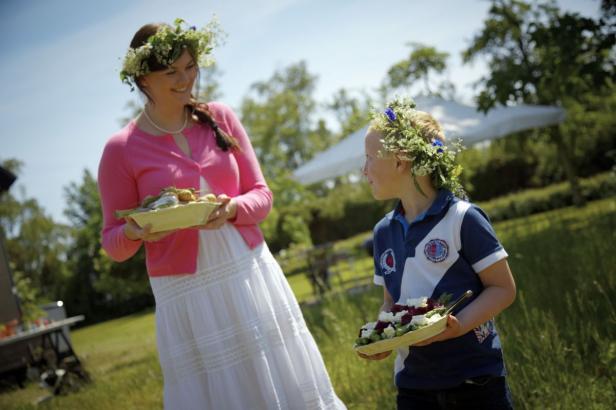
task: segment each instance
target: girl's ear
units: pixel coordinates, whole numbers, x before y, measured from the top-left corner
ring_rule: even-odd
[[[410,168],[410,162],[407,160],[403,158],[396,156],[395,160],[396,162],[396,169],[397,171],[402,173],[407,172]]]

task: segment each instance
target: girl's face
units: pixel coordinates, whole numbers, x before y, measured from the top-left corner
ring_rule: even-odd
[[[142,84],[152,100],[163,105],[177,104],[182,106],[189,103],[194,82],[197,76],[198,68],[190,53],[184,50],[180,57],[166,69],[149,73],[144,76],[142,80]]]
[[[374,198],[378,200],[384,200],[394,198],[399,198],[399,191],[402,184],[401,177],[402,175],[400,166],[403,166],[400,161],[396,159],[394,155],[388,154],[382,155],[378,152],[383,149],[381,141],[382,137],[380,133],[373,131],[369,131],[365,138],[365,153],[366,157],[363,169],[363,174],[367,179],[372,191]]]

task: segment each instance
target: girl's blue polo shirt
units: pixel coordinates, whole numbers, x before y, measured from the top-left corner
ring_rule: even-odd
[[[455,299],[468,289],[473,291],[475,297],[484,289],[477,273],[507,256],[486,216],[480,208],[456,197],[449,191],[441,190],[429,209],[409,224],[404,217],[401,203],[374,227],[374,243],[375,283],[386,287],[395,302],[405,304],[407,299],[425,296],[437,298],[444,293],[450,293]],[[473,377],[491,375],[498,376],[505,375],[502,352],[497,332],[492,320],[458,338],[423,346],[399,349],[395,366],[395,382],[398,387],[414,389],[436,389],[454,387]]]

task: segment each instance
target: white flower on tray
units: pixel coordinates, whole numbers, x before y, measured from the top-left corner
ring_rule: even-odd
[[[360,337],[365,338],[369,338],[372,333],[377,322],[367,322],[362,328],[360,332]]]
[[[443,318],[443,314],[445,310],[444,303],[446,303],[447,296],[438,300],[431,299],[427,297],[413,298],[407,299],[407,305],[395,304],[389,312],[381,311],[376,322],[367,322],[361,329],[355,343],[355,347],[366,345],[375,342],[401,336],[407,333],[430,325]]]
[[[390,339],[394,337],[396,334],[396,330],[394,327],[390,326],[383,330],[383,334],[384,334],[386,338]]]
[[[422,297],[418,298],[409,298],[406,303],[408,306],[415,307],[427,307],[428,305],[428,297]]]
[[[417,316],[413,316],[413,317],[410,323],[412,324],[410,325],[423,326],[428,325],[428,319],[424,316],[426,315],[415,315]]]

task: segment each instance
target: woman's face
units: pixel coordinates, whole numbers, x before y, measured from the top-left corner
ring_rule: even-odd
[[[399,191],[401,174],[399,170],[399,161],[392,155],[380,155],[379,152],[383,147],[380,140],[382,137],[380,133],[373,131],[369,131],[365,138],[365,163],[363,169],[363,174],[367,179],[375,199],[382,200],[399,197]]]
[[[180,57],[167,68],[163,70],[152,72],[145,75],[141,81],[142,85],[154,103],[159,103],[163,105],[175,104],[183,106],[189,103],[194,82],[197,76],[198,68],[190,53],[184,50]]]

